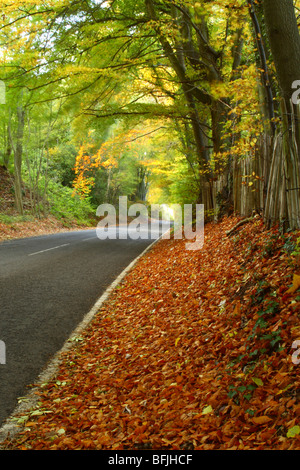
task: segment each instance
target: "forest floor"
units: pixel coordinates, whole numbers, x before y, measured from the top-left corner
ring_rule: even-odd
[[[0,166],[0,242],[11,239],[22,238],[45,235],[60,232],[90,228],[94,228],[89,226],[80,224],[75,221],[65,220],[60,220],[52,215],[45,217],[38,218],[27,214],[21,217],[15,209],[13,189],[13,180],[9,173],[4,167]],[[28,205],[30,208],[29,192],[25,190],[24,199],[25,212]]]
[[[21,220],[11,221],[8,223],[2,223],[0,220],[0,242],[7,240],[23,238],[46,235],[60,232],[64,232],[76,230],[90,229],[94,227],[84,225],[82,226],[74,221],[67,224],[67,225],[53,216],[49,216],[41,219],[36,218],[28,220]]]
[[[281,234],[277,228],[266,230],[260,218],[255,218],[228,236],[227,232],[241,219],[231,217],[205,226],[205,243],[200,251],[187,251],[184,240],[161,240],[136,264],[71,348],[62,355],[57,375],[37,390],[38,407],[15,418],[20,427],[18,435],[2,443],[1,449],[66,450],[106,449],[195,450],[300,450],[300,382],[299,378],[300,356],[300,265],[297,244],[299,232]]]

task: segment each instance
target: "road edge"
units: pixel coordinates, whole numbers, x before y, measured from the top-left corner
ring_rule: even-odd
[[[77,327],[73,331],[60,350],[55,354],[46,367],[39,375],[35,383],[35,385],[25,397],[20,398],[20,402],[9,417],[0,428],[0,446],[0,450],[6,450],[1,445],[7,438],[13,438],[24,429],[24,425],[17,423],[18,418],[36,408],[38,401],[37,391],[39,390],[44,383],[48,382],[54,378],[57,371],[62,360],[62,354],[71,349],[75,340],[87,327],[98,312],[103,304],[107,301],[116,288],[126,276],[134,267],[143,256],[149,251],[162,239],[164,235],[162,235],[152,243],[126,267],[110,285],[99,298]]]

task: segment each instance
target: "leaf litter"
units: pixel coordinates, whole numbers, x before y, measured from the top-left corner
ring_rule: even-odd
[[[138,449],[253,450],[268,449],[291,450],[300,448],[299,417],[300,413],[299,364],[293,358],[292,344],[300,338],[299,316],[300,294],[298,287],[300,268],[298,256],[292,255],[290,247],[296,247],[297,233],[282,234],[277,227],[267,230],[259,218],[241,227],[230,237],[225,235],[240,219],[229,217],[216,224],[206,224],[204,248],[199,251],[186,251],[184,240],[161,240],[137,264],[100,310],[78,342],[64,354],[57,376],[38,390],[38,412],[26,416],[19,434],[13,439],[4,441],[2,448],[43,450],[92,449]]]

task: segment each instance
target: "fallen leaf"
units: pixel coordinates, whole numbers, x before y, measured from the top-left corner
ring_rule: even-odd
[[[269,422],[273,420],[267,416],[260,416],[258,417],[253,417],[252,420],[254,423],[259,425],[268,423]]]
[[[262,386],[264,385],[262,380],[258,378],[254,377],[253,376],[252,381],[258,386]]]
[[[300,426],[296,425],[289,429],[287,433],[287,437],[290,438],[295,437],[295,436],[300,434]]]
[[[212,411],[213,413],[213,409],[211,405],[206,406],[203,410],[202,413],[204,415],[211,413]]]
[[[293,279],[292,287],[287,290],[286,293],[294,293],[300,286],[300,275],[294,274]]]

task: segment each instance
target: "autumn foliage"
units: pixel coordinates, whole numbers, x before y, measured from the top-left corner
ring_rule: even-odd
[[[204,250],[191,252],[185,250],[184,240],[162,240],[144,256],[99,312],[84,334],[64,356],[57,376],[39,390],[39,407],[24,418],[25,426],[14,442],[5,442],[6,448],[23,449],[214,449],[252,450],[267,449],[300,449],[299,418],[299,366],[292,358],[294,341],[300,339],[299,322],[299,262],[295,248],[298,234],[281,234],[277,228],[267,231],[258,217],[239,227],[229,236],[225,233],[239,221],[231,217],[217,224],[206,225]]]
[[[95,170],[102,167],[107,169],[117,167],[120,159],[124,151],[128,148],[130,148],[131,139],[135,139],[138,134],[138,131],[130,131],[127,133],[119,133],[117,137],[112,136],[100,145],[95,142],[92,137],[92,133],[89,133],[89,140],[81,143],[76,159],[74,171],[75,173],[75,178],[73,184],[76,193],[80,194],[83,198],[89,196],[91,189],[95,182],[94,174]]]

